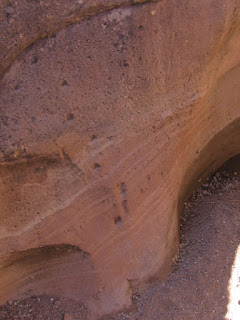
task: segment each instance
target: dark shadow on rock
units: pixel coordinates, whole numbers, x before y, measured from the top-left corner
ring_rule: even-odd
[[[95,272],[95,269],[90,255],[79,248],[68,244],[59,244],[30,249],[24,251],[9,253],[1,257],[0,262],[0,281],[1,285],[0,292],[0,303],[4,303],[10,299],[27,298],[33,296],[44,295],[55,296],[57,291],[59,297],[64,297],[70,299],[81,301],[83,304],[88,305],[94,302],[92,298],[97,292],[100,284]]]

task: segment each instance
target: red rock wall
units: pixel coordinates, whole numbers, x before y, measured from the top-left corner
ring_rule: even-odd
[[[1,282],[0,301],[35,294],[58,294],[76,299],[86,304],[92,312],[99,315],[131,305],[132,283],[140,283],[154,276],[165,277],[178,247],[178,219],[183,203],[191,191],[210,173],[231,156],[240,152],[239,129],[240,107],[239,2],[234,0],[172,1],[72,1],[25,1],[2,1],[1,6],[1,61],[0,100],[1,106],[0,185],[1,195],[0,224]]]

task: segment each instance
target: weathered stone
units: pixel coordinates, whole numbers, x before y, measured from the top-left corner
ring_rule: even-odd
[[[132,285],[138,285],[151,277],[163,277],[167,275],[172,258],[178,249],[179,213],[190,192],[227,159],[240,151],[240,80],[239,2],[234,0],[220,1],[211,0],[195,1],[144,1],[97,1],[46,1],[2,1],[1,6],[1,62],[0,99],[1,103],[0,188],[1,195],[0,254],[1,283],[0,301],[37,294],[61,295],[84,302],[93,314],[99,315],[131,305]]]

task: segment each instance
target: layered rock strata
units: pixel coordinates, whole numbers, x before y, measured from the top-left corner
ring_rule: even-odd
[[[124,0],[33,1],[1,1],[0,100],[0,188],[1,192],[0,225],[0,258],[1,280],[0,301],[38,294],[60,295],[76,299],[85,304],[93,314],[98,316],[129,306],[134,288],[152,277],[166,277],[173,257],[178,251],[179,214],[190,192],[227,159],[240,152],[240,54],[239,2],[235,0],[132,1]]]

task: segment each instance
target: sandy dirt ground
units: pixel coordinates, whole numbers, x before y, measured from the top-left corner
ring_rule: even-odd
[[[149,282],[144,289],[134,294],[133,299],[134,304],[131,309],[109,316],[104,316],[102,320],[195,320],[219,320],[223,319],[232,320],[240,319],[240,170],[239,159],[230,161],[202,185],[185,206],[180,222],[181,228],[180,234],[181,242],[179,256],[175,259],[169,279],[162,281],[157,280]],[[0,320],[14,319],[43,320],[77,320],[92,319],[84,307],[73,301],[55,297],[42,296],[24,300],[10,301],[0,308]]]

